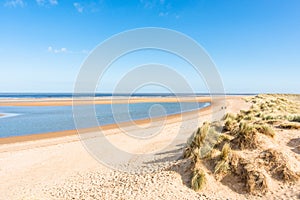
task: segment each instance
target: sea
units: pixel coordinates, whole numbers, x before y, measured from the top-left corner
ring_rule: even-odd
[[[36,134],[62,131],[69,130],[73,130],[77,127],[75,126],[72,106],[0,106],[0,113],[5,115],[0,118],[0,138]],[[124,122],[133,120],[146,119],[165,116],[201,109],[210,105],[208,102],[183,102],[179,103],[175,102],[161,102],[144,103],[120,104],[103,104],[95,105],[94,108],[96,118],[99,126]],[[25,93],[21,94],[13,93],[0,93],[0,99],[11,99],[34,98],[38,99],[47,98],[70,98],[74,95],[70,93]],[[160,93],[156,94],[119,94],[97,93],[92,96],[101,97],[129,96],[138,97],[159,97],[184,96],[191,96],[196,94],[164,94]],[[87,123],[80,128],[89,128],[94,125]],[[82,118],[85,114],[85,106],[83,106],[79,109],[82,109]],[[82,97],[89,96],[89,95],[83,93]],[[210,95],[208,94],[201,94],[201,96]]]

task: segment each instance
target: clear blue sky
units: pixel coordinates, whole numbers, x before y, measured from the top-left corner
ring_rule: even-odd
[[[161,27],[177,30],[191,37],[204,47],[214,61],[222,77],[226,92],[269,92],[300,93],[300,0],[282,0],[193,0],[132,0],[128,1],[114,0],[89,1],[55,0],[1,0],[0,9],[0,92],[72,92],[74,81],[82,63],[90,51],[102,41],[115,34],[129,29],[145,27]],[[199,81],[178,61],[175,65],[176,70],[185,74],[192,84],[197,84]],[[145,52],[147,58],[153,58],[155,62],[167,60],[168,56],[163,54],[159,56],[159,52]],[[125,67],[132,64],[135,57],[131,55],[126,61],[119,63],[111,74],[118,74],[118,67]],[[108,77],[100,91],[110,92],[111,86]],[[206,90],[198,85],[194,87],[201,92]],[[138,53],[136,57],[142,57]],[[166,64],[171,65],[175,62]]]

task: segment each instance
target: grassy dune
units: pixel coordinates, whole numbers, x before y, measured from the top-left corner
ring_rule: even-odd
[[[285,137],[280,135],[281,129],[294,134],[300,127],[300,95],[258,95],[252,98],[244,99],[251,104],[250,110],[242,110],[238,113],[228,113],[224,116],[222,121],[214,122],[210,123],[206,122],[197,130],[189,140],[184,151],[184,158],[191,160],[191,166],[193,173],[191,179],[191,187],[196,191],[201,191],[207,183],[207,176],[213,176],[217,181],[222,181],[227,176],[231,176],[243,183],[243,190],[250,194],[257,194],[262,195],[271,190],[267,180],[275,180],[285,184],[295,184],[299,179],[300,173],[291,166],[300,166],[299,160],[291,160],[283,151],[283,149],[274,137]],[[300,149],[298,145],[295,149]]]

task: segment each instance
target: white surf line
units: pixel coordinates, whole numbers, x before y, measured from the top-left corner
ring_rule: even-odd
[[[0,113],[1,114],[0,119],[4,118],[13,117],[20,115],[22,114],[12,113]]]
[[[205,102],[203,106],[200,108],[204,108],[207,107],[211,105],[211,103],[207,102]]]

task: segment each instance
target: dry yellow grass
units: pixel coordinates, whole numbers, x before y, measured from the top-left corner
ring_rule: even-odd
[[[300,115],[293,115],[295,116],[291,116],[289,117],[289,121],[294,122],[300,122]]]
[[[254,149],[258,147],[257,132],[254,126],[246,122],[242,122],[244,123],[240,123],[237,133],[236,137],[232,140],[232,142],[234,145],[236,147],[241,150],[248,149]]]
[[[239,178],[244,184],[245,190],[251,194],[265,194],[268,190],[267,176],[286,182],[296,182],[299,178],[299,174],[290,168],[288,162],[281,153],[271,149],[265,149],[260,144],[259,138],[267,138],[260,136],[265,135],[269,137],[271,143],[276,133],[273,128],[292,129],[299,129],[300,116],[296,114],[300,112],[300,104],[286,98],[289,96],[275,95],[258,95],[257,97],[246,99],[253,104],[249,110],[241,110],[238,114],[227,113],[220,122],[206,123],[196,131],[188,143],[185,153],[185,157],[193,158],[195,164],[198,160],[207,164],[202,166],[210,166],[217,180],[225,175],[229,173]],[[195,167],[192,179],[192,188],[198,191],[202,189],[206,179],[203,170]],[[250,157],[241,157],[238,152],[242,152],[245,150],[252,152]],[[222,122],[223,124],[223,132],[217,135],[216,130],[220,130]],[[203,156],[203,151],[210,151],[205,158]]]
[[[263,125],[256,125],[255,128],[258,132],[271,137],[273,138],[275,136],[275,132],[274,131],[270,126],[266,124],[261,124]]]
[[[281,123],[278,127],[282,129],[300,129],[300,125],[295,123]]]
[[[216,163],[215,167],[214,168],[214,173],[221,173],[225,174],[230,170],[229,163],[230,158],[231,154],[231,150],[230,145],[229,143],[225,143],[223,147],[222,148],[221,155],[220,153],[219,159]]]
[[[199,169],[195,169],[193,173],[193,175],[191,181],[191,185],[192,189],[196,191],[200,191],[205,186],[206,182],[206,178],[203,170]]]

